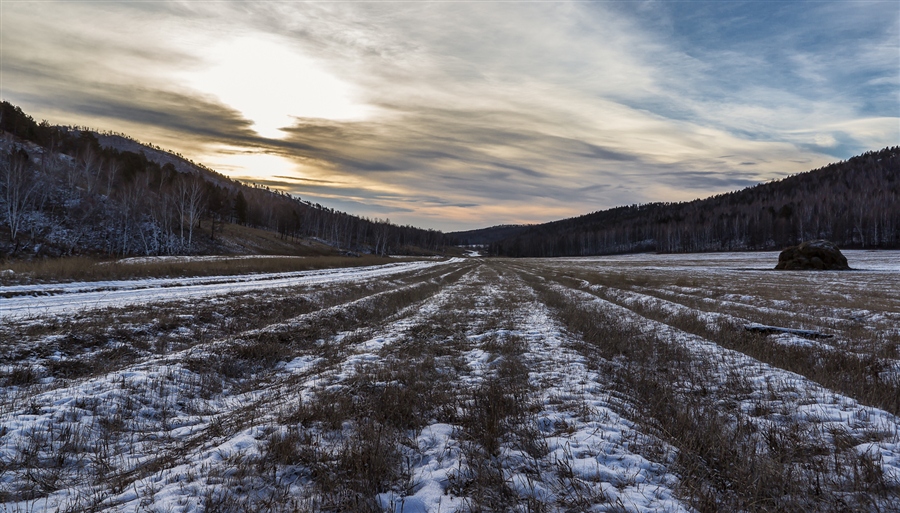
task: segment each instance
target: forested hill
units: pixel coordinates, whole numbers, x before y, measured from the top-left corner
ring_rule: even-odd
[[[447,235],[454,238],[459,245],[468,246],[483,246],[518,235],[530,227],[528,225],[499,225],[486,228],[448,233]]]
[[[9,256],[89,254],[134,255],[302,251],[297,241],[329,252],[333,248],[360,253],[401,254],[441,251],[448,239],[442,232],[392,224],[387,220],[361,218],[264,187],[241,183],[157,147],[143,145],[122,135],[100,134],[89,130],[38,123],[19,108],[7,102],[0,102],[0,257]],[[265,247],[248,242],[251,237],[269,241]]]
[[[900,248],[900,146],[871,152],[815,170],[733,192],[684,203],[656,203],[620,207],[572,218],[529,227],[520,233],[491,244],[491,254],[516,257],[581,256],[646,251],[669,252],[689,252],[780,249],[803,240],[821,238],[828,239],[845,248]]]

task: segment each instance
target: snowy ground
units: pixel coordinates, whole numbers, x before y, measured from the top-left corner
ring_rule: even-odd
[[[846,252],[854,272],[772,272],[778,254],[635,255],[584,259],[518,260],[467,259],[273,275],[0,288],[0,511],[362,511],[429,512],[478,511],[898,511],[900,494],[900,255],[896,252]],[[832,337],[812,340],[790,335],[761,336],[742,330],[752,323],[816,330]]]
[[[0,318],[44,315],[49,314],[67,314],[105,307],[116,307],[177,299],[197,298],[231,294],[239,292],[312,284],[336,284],[348,281],[365,280],[433,266],[438,262],[412,262],[346,269],[333,269],[214,277],[86,282],[55,284],[0,286]]]

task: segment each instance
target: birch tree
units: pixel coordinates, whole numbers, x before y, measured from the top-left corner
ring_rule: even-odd
[[[178,205],[179,214],[181,222],[181,232],[182,245],[184,242],[184,223],[187,223],[188,229],[187,246],[191,246],[194,227],[199,220],[203,210],[205,195],[204,185],[202,181],[195,177],[184,177],[179,181],[177,192],[179,200]]]
[[[10,231],[10,242],[16,242],[25,215],[29,210],[32,200],[39,186],[39,182],[36,178],[34,171],[28,162],[27,156],[20,153],[8,153],[0,163],[0,195],[4,202],[4,211],[7,225]]]

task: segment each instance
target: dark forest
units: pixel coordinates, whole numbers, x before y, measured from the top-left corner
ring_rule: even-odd
[[[620,207],[563,220],[523,228],[520,232],[493,242],[490,246],[493,255],[523,257],[581,256],[651,251],[667,253],[721,251],[776,250],[810,239],[828,239],[845,248],[900,249],[900,146],[867,153],[811,171],[737,191],[683,203],[655,203]]]

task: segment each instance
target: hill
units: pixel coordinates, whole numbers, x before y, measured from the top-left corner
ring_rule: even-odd
[[[82,128],[54,126],[46,122],[37,123],[18,107],[0,101],[0,257],[59,256],[81,254],[117,256],[195,254],[273,254],[316,255],[342,252],[386,254],[430,254],[442,251],[449,240],[442,232],[392,224],[386,220],[360,218],[262,186],[243,184],[161,148],[142,144],[121,134],[101,133]]]
[[[761,250],[780,249],[807,239],[828,238],[844,248],[900,248],[900,146],[867,153],[818,169],[737,191],[683,203],[656,203],[618,207],[581,216],[528,227],[491,244],[491,254],[518,257],[581,256],[645,251],[680,252]]]
[[[528,229],[529,225],[499,225],[486,228],[448,233],[447,235],[453,238],[457,244],[465,246],[478,246],[487,245],[512,237],[516,236]]]

